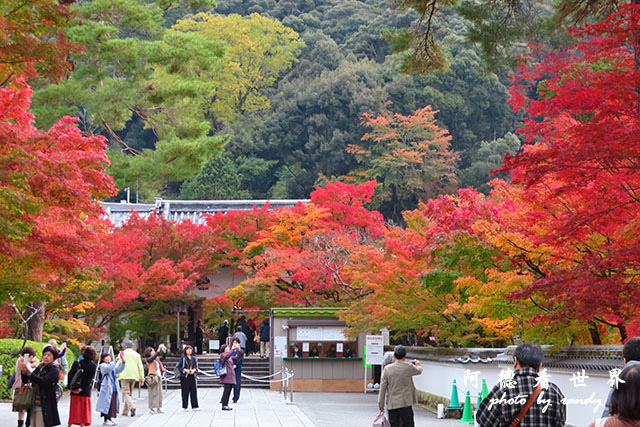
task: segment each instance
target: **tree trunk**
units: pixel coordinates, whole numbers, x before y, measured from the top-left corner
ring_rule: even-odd
[[[624,323],[622,323],[617,326],[617,327],[619,330],[621,338],[621,343],[623,343],[626,341],[628,337],[626,327]]]
[[[589,320],[588,323],[588,329],[591,336],[593,346],[594,345],[600,345],[602,344],[600,335],[596,324],[593,320]]]
[[[37,301],[27,306],[25,312],[25,318],[29,319],[27,323],[27,339],[38,342],[42,342],[45,316],[45,305],[43,301]],[[35,311],[38,312],[30,318]]]

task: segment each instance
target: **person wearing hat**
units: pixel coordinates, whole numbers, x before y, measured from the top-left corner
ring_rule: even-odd
[[[144,370],[140,356],[133,348],[133,342],[130,340],[125,340],[123,343],[124,350],[123,355],[124,360],[126,361],[124,369],[118,376],[120,382],[124,400],[123,416],[135,416],[136,410],[134,402],[132,398],[133,391],[136,383],[140,383],[141,387],[144,381]]]

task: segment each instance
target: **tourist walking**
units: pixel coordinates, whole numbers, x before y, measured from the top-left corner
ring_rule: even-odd
[[[412,405],[418,402],[416,389],[413,380],[413,376],[421,374],[423,370],[418,360],[414,360],[410,362],[406,361],[406,350],[404,346],[399,345],[394,348],[394,362],[386,366],[383,370],[381,379],[378,403],[381,412],[384,412],[385,402],[389,413],[389,421],[392,427],[415,427]]]
[[[34,370],[26,359],[22,358],[20,362],[20,371],[22,374],[22,384],[30,383],[34,386],[34,403],[32,408],[27,415],[26,425],[34,427],[51,427],[60,425],[56,394],[56,389],[60,376],[60,368],[55,362],[58,356],[58,351],[51,346],[47,346],[43,349],[42,358],[42,363]]]
[[[129,340],[125,340],[123,343],[124,351],[124,358],[127,362],[123,371],[118,376],[119,381],[120,379],[124,403],[122,416],[135,416],[136,410],[134,401],[132,397],[136,383],[139,383],[142,387],[144,380],[144,369],[142,364],[141,357],[133,348],[133,342]]]
[[[268,357],[270,354],[270,323],[269,318],[265,318],[262,322],[259,329],[260,353],[260,358]]]
[[[622,354],[623,352],[624,370],[628,367],[633,365],[640,364],[640,337],[633,337],[628,339],[625,343],[623,347]],[[608,417],[610,414],[610,402],[613,391],[613,387],[609,392],[605,406],[605,407],[601,416],[604,417]]]
[[[516,346],[513,365],[514,373],[512,379],[502,381],[493,388],[485,399],[480,403],[476,416],[477,423],[482,427],[507,427],[518,417],[520,427],[561,427],[565,425],[566,417],[566,407],[563,394],[556,385],[539,376],[543,358],[542,348],[536,343],[526,342]]]
[[[191,402],[191,408],[196,412],[199,408],[197,394],[197,377],[198,365],[196,357],[193,354],[193,347],[189,345],[186,345],[178,365],[178,369],[180,373],[180,381],[182,396],[182,407],[184,411],[188,411],[189,398]]]
[[[166,347],[162,343],[156,352],[151,346],[144,350],[144,355],[148,370],[148,375],[144,378],[148,389],[148,404],[150,413],[163,413],[162,408],[162,379],[165,369],[162,361],[164,360]]]
[[[70,404],[68,426],[76,425],[83,426],[90,426],[92,418],[91,414],[92,410],[91,401],[91,390],[92,382],[95,376],[97,367],[96,362],[96,350],[91,346],[87,346],[82,349],[81,354],[78,358],[72,365],[68,376],[69,382],[68,387],[70,391]]]
[[[615,382],[610,399],[610,412],[612,416],[607,418],[601,418],[591,423],[589,427],[640,427],[640,364],[635,364],[624,368],[618,377],[620,380]]]
[[[239,399],[240,395],[242,380],[242,367],[244,359],[244,355],[240,347],[240,341],[236,338],[232,343],[236,346],[232,348],[232,357],[236,381],[233,387],[233,395],[232,399],[233,403],[237,403]]]
[[[115,376],[124,370],[126,365],[124,357],[124,352],[121,351],[118,360],[111,360],[111,355],[107,353],[100,355],[100,363],[98,367],[99,373],[101,378],[100,382],[98,398],[95,411],[99,411],[104,420],[103,425],[116,425],[112,418],[116,418],[119,410],[119,397],[121,390],[118,382]]]
[[[220,376],[220,382],[224,387],[223,395],[221,400],[222,410],[233,410],[228,405],[231,391],[236,381],[236,377],[233,371],[235,362],[244,354],[238,341],[234,341],[233,345],[230,347],[226,344],[221,347],[220,360],[220,365],[226,370],[226,374]],[[234,352],[236,356],[232,356]]]

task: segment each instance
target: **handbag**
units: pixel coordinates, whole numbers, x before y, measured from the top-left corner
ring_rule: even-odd
[[[516,427],[520,422],[541,391],[541,385],[538,385],[532,394],[529,398],[525,405],[520,412],[512,422],[511,421],[510,427]]]
[[[33,407],[35,396],[33,387],[29,385],[25,385],[17,389],[14,395],[12,407],[14,412],[29,410]]]
[[[217,360],[214,366],[214,372],[220,377],[226,376],[227,374],[227,370],[226,366],[222,365],[220,362],[220,360]]]
[[[82,383],[84,372],[83,368],[79,367],[78,367],[77,371],[76,371],[71,380],[69,383],[69,389],[72,390],[82,388]]]
[[[374,421],[373,426],[374,427],[390,427],[390,423],[388,419],[386,417],[384,413],[385,412],[380,412]]]

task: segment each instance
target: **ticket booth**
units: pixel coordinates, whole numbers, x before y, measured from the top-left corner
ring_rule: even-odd
[[[286,367],[295,373],[293,383],[294,391],[323,392],[362,392],[363,388],[365,369],[363,357],[365,341],[365,335],[361,334],[356,337],[346,337],[343,332],[346,323],[338,318],[337,313],[345,308],[273,308],[271,312],[271,348],[270,367],[271,373],[277,372]],[[272,389],[278,389],[278,384],[271,384]],[[372,373],[368,372],[367,378],[372,378]]]

